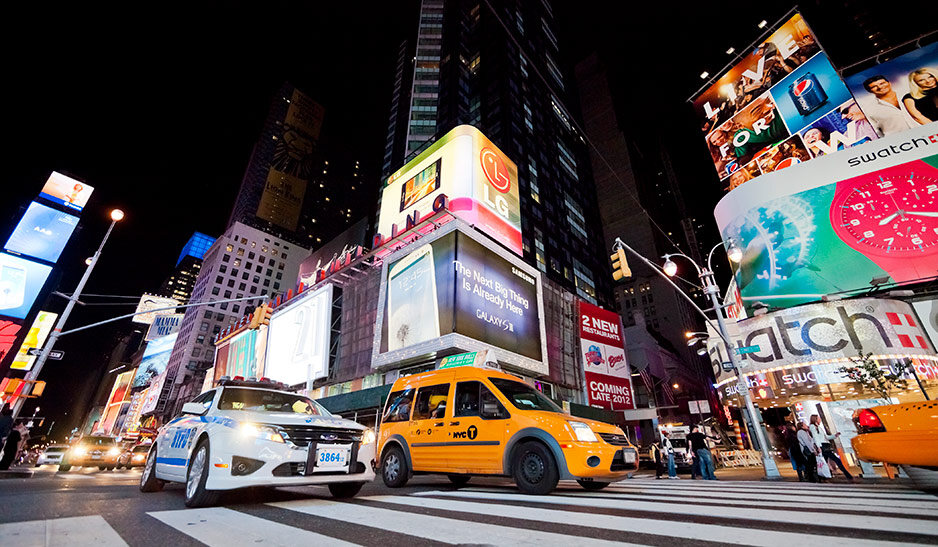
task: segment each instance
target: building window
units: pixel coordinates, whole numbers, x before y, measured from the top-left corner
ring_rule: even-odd
[[[222,256],[222,261],[227,263],[228,262],[230,261],[230,255],[226,255],[228,254]]]
[[[257,286],[251,286],[250,291],[251,294],[256,294],[258,289]]]
[[[225,273],[227,270],[227,266],[225,265],[220,265],[219,270],[220,273]]]
[[[244,280],[246,280],[248,279],[250,275],[248,271],[246,271],[242,274],[241,278]]]
[[[213,296],[214,295],[218,295],[220,292],[220,291],[219,287],[213,287],[211,292]]]
[[[226,251],[228,252],[232,252],[233,250],[234,249],[232,244],[228,244],[227,246],[226,244]]]
[[[263,286],[268,287],[270,286],[270,279],[265,279],[263,282]]]
[[[256,266],[255,270],[257,273],[261,273],[263,270],[262,266],[258,265],[259,266]]]
[[[250,252],[249,251],[248,258],[253,260],[255,257],[256,256],[254,252]]]
[[[260,277],[256,275],[255,275],[252,280],[255,284],[260,282]]]
[[[225,303],[221,303],[219,307],[223,310],[227,310],[228,306],[228,304],[226,301]]]
[[[226,290],[224,294],[224,298],[231,298],[232,292],[233,291],[227,290]]]
[[[205,318],[209,318],[210,319],[212,315],[212,312],[210,311],[206,311],[204,315]]]
[[[240,306],[238,305],[233,305],[232,310],[235,313],[239,313],[240,311]]]
[[[204,344],[205,340],[205,335],[198,335],[196,340],[198,344]]]
[[[217,276],[215,282],[217,284],[221,284],[223,281],[223,277],[221,276]]]
[[[213,334],[216,335],[219,333],[220,333],[221,327],[217,325],[214,327],[213,328]]]
[[[247,244],[247,239],[243,237],[240,240],[241,244]]]
[[[207,331],[209,327],[209,323],[204,321],[201,323],[200,330],[200,331],[205,332]]]
[[[241,260],[239,259],[235,259],[234,263],[233,263],[235,267],[240,267],[241,265]]]
[[[200,357],[202,351],[201,348],[198,347],[194,347],[192,351],[192,357]]]
[[[227,283],[227,286],[230,287],[234,287],[235,281],[234,279],[229,279]]]
[[[277,282],[274,282],[273,287],[275,290],[279,290],[280,286],[281,285]]]
[[[267,269],[265,275],[269,277],[270,276],[272,275],[273,271],[272,269]]]
[[[216,314],[216,320],[219,321],[223,321],[225,318],[225,314],[219,312],[217,313]]]
[[[243,282],[239,284],[239,290],[246,290],[246,283]]]

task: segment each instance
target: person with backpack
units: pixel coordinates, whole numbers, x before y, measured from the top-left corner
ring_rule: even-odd
[[[655,477],[656,479],[660,479],[663,471],[663,464],[662,457],[661,448],[657,442],[653,442],[650,447],[650,455],[655,465],[656,476]]]

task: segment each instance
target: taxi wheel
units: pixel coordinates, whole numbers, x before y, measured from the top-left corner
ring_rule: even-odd
[[[355,483],[333,483],[328,485],[330,492],[334,498],[344,499],[347,498],[351,498],[358,494],[361,489],[364,485],[364,483],[359,482]]]
[[[157,447],[153,446],[146,461],[143,472],[141,476],[139,488],[141,492],[154,492],[162,490],[163,486],[165,482],[157,478],[155,474],[155,468],[157,456]]]
[[[514,453],[514,462],[512,467],[514,480],[522,493],[535,495],[543,495],[552,491],[557,485],[559,478],[559,474],[556,463],[548,448],[540,442],[534,441],[529,441],[520,445]]]
[[[73,466],[65,464],[63,465],[59,465],[58,470],[60,472],[68,472],[71,468]]]
[[[98,469],[102,471],[106,470],[108,468],[105,466],[98,466]]]
[[[465,486],[470,480],[472,476],[466,475],[451,474],[447,476],[452,484],[458,487]]]
[[[404,486],[409,478],[409,470],[402,451],[398,446],[391,446],[386,450],[382,459],[381,467],[382,477],[386,486],[393,488],[398,488]]]
[[[582,480],[576,481],[586,490],[597,491],[606,487],[611,483],[605,482],[594,481]]]
[[[190,460],[185,488],[185,506],[190,507],[202,507],[215,504],[219,496],[219,491],[206,490],[205,486],[210,468],[209,447],[208,439],[203,439],[197,445]]]

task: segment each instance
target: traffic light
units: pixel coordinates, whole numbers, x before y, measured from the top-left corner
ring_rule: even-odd
[[[262,325],[269,325],[272,312],[272,308],[267,303],[263,303],[255,308],[248,326],[249,329],[257,329]]]
[[[613,270],[613,278],[618,281],[623,278],[627,278],[632,276],[632,273],[628,265],[625,250],[621,247],[617,249],[616,254],[611,255]]]

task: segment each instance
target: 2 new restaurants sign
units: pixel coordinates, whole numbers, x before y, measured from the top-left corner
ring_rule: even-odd
[[[611,410],[625,410],[634,408],[634,399],[631,385],[629,368],[626,361],[621,320],[617,314],[582,301],[579,304],[580,328],[580,345],[587,391],[590,406]]]

